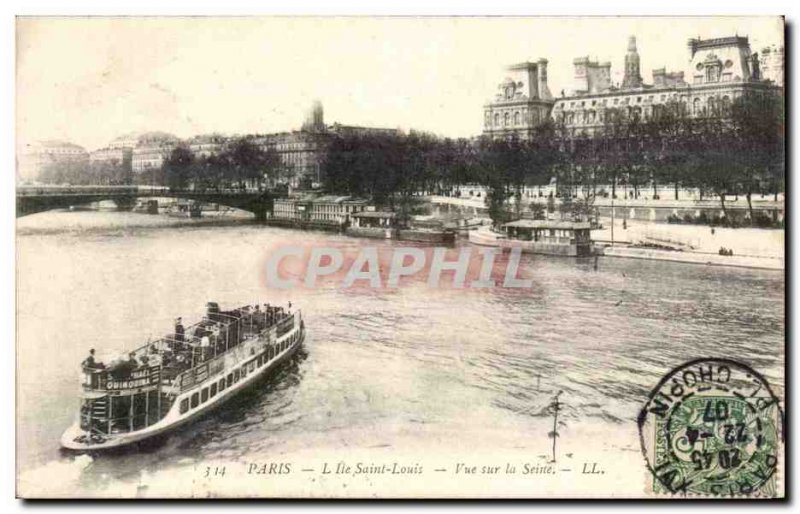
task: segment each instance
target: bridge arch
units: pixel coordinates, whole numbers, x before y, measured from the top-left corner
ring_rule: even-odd
[[[266,212],[272,212],[274,203],[274,193],[270,191],[219,189],[201,191],[183,190],[172,190],[160,187],[138,186],[23,186],[17,188],[16,205],[17,217],[78,205],[83,205],[99,201],[110,200],[120,203],[133,201],[137,198],[165,197],[186,199],[218,204],[251,212],[260,220],[266,219]]]

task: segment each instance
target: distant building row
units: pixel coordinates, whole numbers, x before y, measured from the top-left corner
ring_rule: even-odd
[[[97,166],[122,166],[136,175],[142,175],[161,168],[166,158],[180,144],[184,144],[198,157],[207,157],[220,153],[231,138],[219,134],[197,135],[183,142],[174,135],[162,132],[151,132],[142,134],[129,134],[116,138],[106,147],[88,153],[83,147],[63,141],[45,141],[28,145],[18,153],[18,179],[29,181],[35,180],[45,166],[54,163],[81,163]],[[263,149],[271,149],[279,155],[285,170],[284,175],[292,185],[297,185],[303,178],[317,184],[321,179],[321,168],[328,143],[334,135],[365,134],[400,134],[400,129],[351,126],[336,123],[328,126],[324,125],[323,108],[319,102],[314,102],[300,130],[270,134],[247,136]]]
[[[622,83],[617,86],[611,82],[611,62],[597,62],[584,57],[574,59],[574,85],[570,92],[562,92],[560,98],[553,98],[547,86],[547,61],[542,59],[509,67],[510,76],[500,83],[495,98],[484,106],[484,136],[528,138],[534,128],[549,118],[561,123],[574,135],[590,135],[603,126],[606,111],[611,108],[623,110],[627,115],[647,119],[666,102],[680,102],[690,116],[723,113],[726,106],[747,91],[763,95],[783,88],[784,64],[784,47],[767,47],[759,54],[751,53],[748,38],[735,36],[715,39],[691,39],[688,43],[689,55],[688,70],[668,73],[664,68],[652,70],[652,84],[646,84],[641,76],[640,63],[635,37],[629,37]]]

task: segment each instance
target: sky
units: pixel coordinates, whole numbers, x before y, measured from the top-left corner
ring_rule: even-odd
[[[391,18],[345,17],[188,17],[18,18],[16,30],[16,97],[17,147],[36,140],[61,139],[95,150],[122,134],[160,130],[182,137],[214,132],[226,134],[265,133],[298,129],[313,100],[322,101],[326,122],[430,131],[448,137],[470,137],[482,132],[482,106],[493,97],[510,64],[548,58],[548,84],[554,96],[572,85],[574,57],[584,56],[612,63],[612,81],[620,82],[628,35],[636,35],[643,79],[652,82],[652,69],[666,67],[668,71],[685,71],[689,57],[686,40],[693,37],[749,36],[752,51],[783,42],[783,20],[774,17],[650,18],[400,17]]]

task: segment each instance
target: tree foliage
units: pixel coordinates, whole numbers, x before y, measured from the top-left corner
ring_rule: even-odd
[[[173,189],[184,189],[190,187],[198,189],[228,188],[233,187],[244,188],[248,186],[261,188],[266,184],[273,185],[282,167],[280,156],[270,148],[264,149],[247,138],[237,138],[227,143],[220,152],[206,156],[196,157],[192,151],[184,145],[179,145],[173,149],[163,163],[162,172],[164,184]]]

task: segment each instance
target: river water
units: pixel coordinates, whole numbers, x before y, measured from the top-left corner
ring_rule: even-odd
[[[716,356],[741,360],[763,373],[779,397],[783,398],[784,332],[784,273],[626,259],[574,259],[524,255],[520,266],[535,283],[524,292],[500,288],[477,291],[431,290],[423,276],[416,277],[397,290],[342,289],[333,281],[312,289],[269,290],[264,283],[264,266],[270,250],[280,244],[323,245],[353,250],[364,244],[386,250],[392,242],[353,239],[338,235],[264,227],[241,221],[215,223],[118,212],[48,212],[18,219],[18,275],[17,314],[18,468],[28,474],[75,462],[75,456],[59,452],[58,438],[76,416],[79,364],[91,346],[107,356],[168,332],[176,315],[190,321],[202,316],[205,302],[212,299],[225,307],[258,302],[284,303],[290,300],[304,311],[308,336],[301,353],[259,389],[146,451],[94,456],[76,472],[75,480],[85,495],[114,483],[140,479],[143,473],[163,473],[209,459],[289,459],[298,448],[318,448],[319,452],[424,445],[466,455],[477,441],[516,448],[550,444],[538,426],[550,418],[545,408],[555,392],[560,390],[565,426],[589,424],[608,434],[635,432],[635,418],[651,388],[672,368],[690,359]],[[628,439],[617,446],[638,453],[638,441]],[[486,441],[501,428],[503,442]]]

